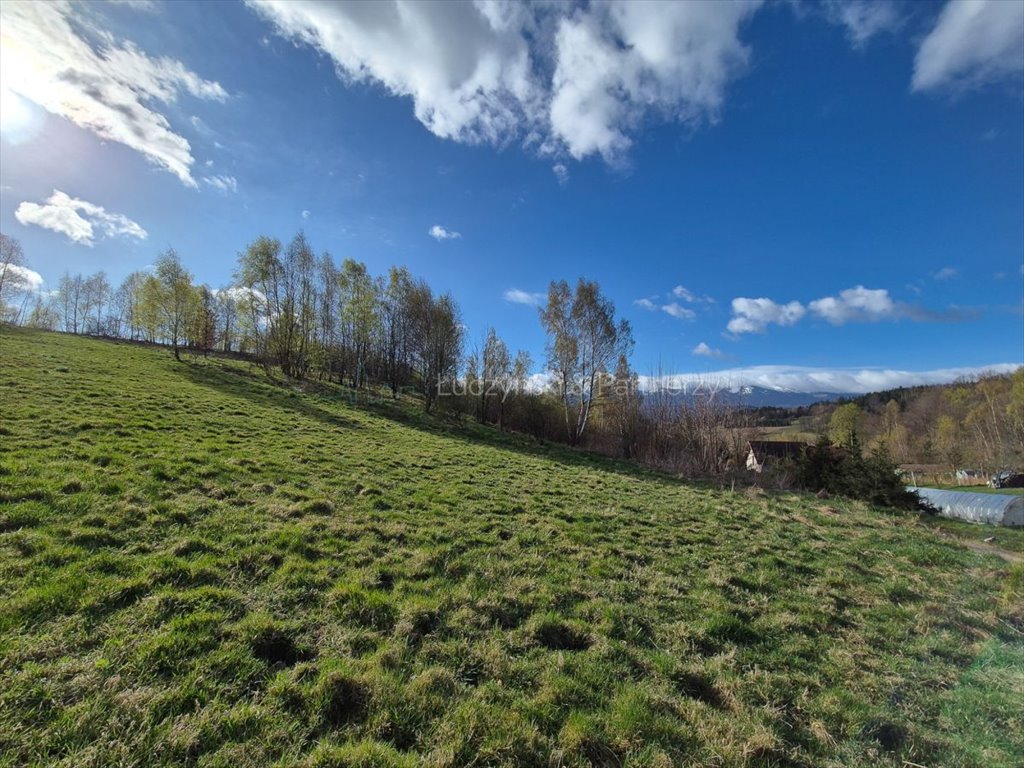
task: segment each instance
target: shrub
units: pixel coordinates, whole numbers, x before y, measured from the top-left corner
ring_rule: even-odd
[[[849,451],[831,446],[823,439],[803,453],[794,463],[795,482],[799,488],[814,492],[822,492],[863,500],[875,506],[907,510],[920,510],[920,501],[916,493],[907,490],[897,472],[897,467],[884,449],[876,449],[866,458],[862,454],[855,439]]]

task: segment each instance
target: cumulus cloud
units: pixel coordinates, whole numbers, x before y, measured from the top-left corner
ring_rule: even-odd
[[[725,355],[721,350],[710,347],[706,342],[701,342],[693,348],[692,355],[717,359],[725,357]]]
[[[535,292],[529,292],[514,288],[505,291],[504,296],[505,300],[514,303],[536,306],[540,305],[546,300],[547,296],[545,293]]]
[[[772,365],[727,369],[711,373],[681,373],[655,377],[640,377],[640,387],[647,390],[662,388],[681,389],[712,385],[733,389],[744,386],[756,386],[779,391],[859,394],[895,388],[949,383],[962,378],[971,378],[987,373],[1005,374],[1014,372],[1020,363],[999,363],[987,366],[951,368],[920,371],[912,371],[872,368],[824,368]]]
[[[661,310],[672,317],[684,320],[691,320],[695,318],[696,314],[693,310],[683,306],[677,302],[672,302],[661,306]]]
[[[528,8],[505,4],[375,2],[371,3],[321,3],[314,0],[251,0],[249,5],[271,22],[281,35],[326,53],[334,62],[340,77],[349,82],[378,82],[395,95],[411,97],[416,118],[437,136],[469,142],[500,142],[540,107],[535,101],[538,92],[531,69],[528,43],[521,33],[530,15]]]
[[[92,247],[97,238],[107,238],[124,237],[145,240],[149,234],[141,226],[123,214],[108,212],[102,207],[80,199],[74,198],[59,190],[55,191],[42,205],[31,202],[21,202],[15,212],[15,218],[23,225],[34,225],[63,234],[72,242]]]
[[[440,242],[441,241],[461,238],[461,233],[455,231],[451,231],[440,225],[434,224],[428,231],[429,236]]]
[[[786,304],[779,304],[768,298],[740,298],[733,299],[732,304],[733,316],[727,324],[727,329],[730,333],[738,335],[744,333],[763,332],[770,323],[785,326],[796,324],[806,313],[806,309],[799,301],[792,301]]]
[[[563,163],[557,163],[553,166],[552,170],[560,186],[564,186],[568,183],[570,176],[568,169]]]
[[[655,311],[658,309],[658,305],[650,298],[642,298],[634,300],[633,304],[642,308],[649,311]]]
[[[155,103],[172,104],[183,92],[203,100],[224,101],[228,95],[219,83],[203,79],[179,61],[168,57],[152,58],[130,41],[118,42],[106,31],[90,29],[85,19],[76,18],[75,5],[57,0],[43,3],[0,3],[0,71],[15,74],[4,81],[4,87],[108,141],[118,142],[138,152],[155,165],[177,176],[188,187],[198,186],[190,171],[194,161],[188,141],[172,129],[166,116],[154,108]]]
[[[936,272],[933,276],[934,279],[938,281],[945,281],[953,279],[959,276],[959,270],[950,266],[946,266]]]
[[[5,290],[8,286],[12,286],[11,290],[16,291],[25,291],[34,292],[40,289],[44,283],[42,276],[37,272],[27,267],[16,264],[6,264],[2,271],[4,278]]]
[[[969,319],[977,315],[976,311],[969,308],[953,306],[944,311],[933,310],[918,305],[895,301],[885,289],[867,289],[863,285],[841,291],[838,297],[832,296],[812,301],[808,306],[810,311],[834,325],[840,325],[850,322],[874,322],[907,319],[915,321],[955,321]]]
[[[841,291],[838,297],[830,296],[810,302],[809,307],[810,311],[835,325],[841,325],[847,322],[875,322],[900,316],[902,312],[901,306],[896,303],[885,289],[869,289],[859,286]]]
[[[811,301],[805,306],[797,301],[779,304],[768,298],[737,298],[732,301],[732,315],[726,329],[734,335],[764,331],[771,323],[784,326],[796,324],[809,312],[833,325],[841,325],[851,322],[865,323],[906,319],[917,321],[953,321],[970,319],[978,313],[970,308],[953,306],[944,311],[936,311],[917,305],[894,300],[886,289],[871,289],[859,285],[842,291],[836,296],[828,296]]]
[[[958,89],[977,87],[1021,74],[1024,70],[1024,4],[1016,0],[964,0],[960,2],[948,2],[943,9],[935,26],[923,41],[915,57],[912,90],[923,91],[947,87]]]
[[[237,192],[238,187],[236,177],[225,175],[217,175],[202,178],[204,183],[222,192]]]
[[[309,219],[312,213],[308,210],[303,210],[301,213],[301,218],[305,220]]]
[[[236,303],[240,303],[246,305],[251,302],[257,309],[264,309],[268,304],[266,295],[257,289],[244,286],[230,286],[224,289],[214,289],[210,292],[215,296],[224,295]]]
[[[327,4],[310,0],[249,0],[249,5],[275,26],[279,34],[329,55],[342,80],[379,83],[394,95],[411,98],[415,117],[435,135],[459,141],[503,144],[515,138],[551,154],[567,153],[577,159],[597,153],[611,162],[630,146],[629,134],[649,114],[692,124],[718,119],[728,84],[746,69],[750,51],[739,39],[740,26],[756,11],[762,1],[661,3],[642,0],[623,0],[585,5],[500,2],[434,3],[382,0],[372,3]]]
[[[739,27],[760,6],[759,2],[707,3],[664,3],[627,0],[605,4],[594,4],[585,12],[579,10],[559,20],[554,47],[556,65],[551,85],[549,118],[551,135],[577,159],[596,153],[611,161],[631,144],[628,133],[651,110],[687,123],[718,119],[727,85],[746,68],[750,51],[739,39]]]
[[[827,0],[824,6],[826,17],[833,23],[844,27],[849,41],[854,48],[863,48],[870,39],[881,32],[893,31],[902,26],[904,20],[896,5],[888,0]]]

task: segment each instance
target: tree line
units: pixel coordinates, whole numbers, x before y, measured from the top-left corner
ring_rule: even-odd
[[[17,241],[5,236],[0,246],[0,318],[33,327],[167,345],[179,360],[184,349],[193,354],[233,354],[295,380],[311,379],[366,392],[415,393],[428,411],[479,422],[638,461],[648,465],[688,475],[713,475],[741,466],[746,441],[758,435],[758,420],[781,423],[790,417],[798,427],[848,445],[851,428],[862,450],[885,449],[897,462],[936,460],[990,467],[1024,459],[1024,371],[907,396],[901,389],[884,401],[858,402],[856,415],[829,403],[787,412],[783,409],[749,410],[715,397],[713,386],[683,399],[657,387],[643,393],[630,361],[634,343],[631,329],[596,283],[580,278],[575,285],[553,280],[537,317],[547,335],[543,374],[532,373],[536,364],[525,350],[512,351],[493,327],[474,342],[463,323],[457,302],[400,266],[374,277],[363,262],[316,254],[301,231],[287,243],[261,234],[238,254],[232,284],[217,288],[197,283],[173,248],[161,253],[150,270],[132,272],[115,288],[103,272],[87,275],[64,273],[54,291],[30,293],[19,280],[25,260]]]
[[[863,396],[852,401],[834,406],[829,416],[830,432],[835,439],[855,439],[869,449],[884,448],[898,463],[911,464],[933,463],[947,465],[952,470],[969,468],[991,472],[1004,468],[1024,468],[1024,366],[1011,374],[984,374],[972,380],[964,379],[949,385],[900,389]]]
[[[292,379],[313,379],[361,390],[381,387],[395,399],[403,392],[416,391],[429,413],[441,406],[445,414],[467,417],[534,436],[638,458],[642,418],[637,377],[628,364],[634,341],[628,322],[615,317],[615,308],[596,283],[581,278],[573,287],[565,281],[553,281],[539,319],[548,335],[545,363],[549,376],[531,375],[535,363],[525,350],[512,351],[492,327],[477,342],[470,341],[454,296],[438,293],[403,267],[391,267],[385,275],[372,276],[364,263],[349,258],[337,263],[328,253],[316,254],[302,231],[286,244],[263,234],[238,254],[232,284],[218,288],[197,284],[173,248],[161,253],[150,270],[132,272],[115,288],[103,271],[90,275],[64,273],[53,291],[23,296],[18,303],[10,300],[16,289],[10,281],[2,294],[5,320],[38,328],[166,345],[179,360],[183,350],[206,355],[214,352],[240,355]],[[25,265],[18,243],[5,237],[12,258],[0,263],[0,274],[14,275],[7,265]]]

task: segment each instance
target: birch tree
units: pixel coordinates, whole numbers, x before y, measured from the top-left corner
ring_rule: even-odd
[[[24,254],[20,242],[16,239],[0,233],[0,320],[5,316],[6,301],[14,294],[24,291],[29,288],[22,269],[24,265]]]
[[[182,266],[180,258],[173,249],[168,249],[157,258],[154,274],[146,283],[147,298],[156,309],[162,322],[164,335],[170,342],[176,359],[180,360],[179,344],[185,334],[185,328],[193,297],[192,275]]]
[[[567,439],[572,446],[579,444],[585,432],[601,376],[608,372],[620,355],[629,356],[633,343],[631,328],[627,320],[622,320],[616,325],[613,303],[601,294],[598,283],[579,278],[574,294],[565,281],[553,281],[549,288],[547,306],[540,310],[541,322],[548,335],[547,356],[548,367],[554,374],[557,393],[561,400]]]

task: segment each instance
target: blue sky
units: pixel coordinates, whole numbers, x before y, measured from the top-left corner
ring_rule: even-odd
[[[172,245],[201,283],[229,285],[237,253],[260,233],[290,239],[301,227],[316,250],[364,261],[375,274],[400,263],[457,297],[473,341],[492,324],[513,348],[527,348],[542,368],[544,339],[532,303],[557,278],[597,280],[634,327],[636,369],[703,373],[728,369],[732,378],[792,388],[860,389],[953,376],[904,373],[1024,363],[1024,3],[726,3],[563,5],[389,3],[335,6],[294,1],[285,3],[3,3],[0,72],[0,229],[22,242],[30,267],[52,288],[63,271],[106,271],[115,284]]]

